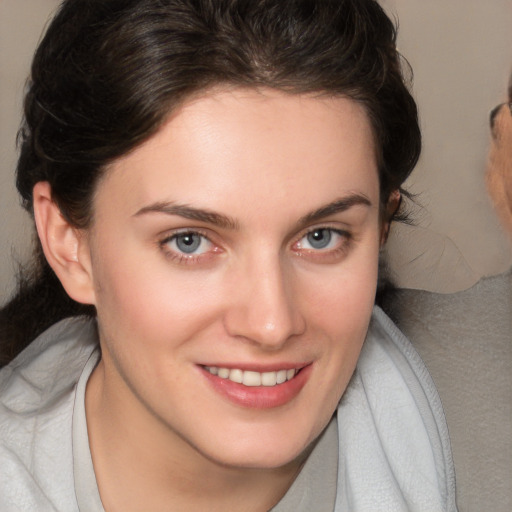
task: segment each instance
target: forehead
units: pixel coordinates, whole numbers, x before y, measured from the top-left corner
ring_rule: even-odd
[[[324,202],[328,197],[356,191],[378,196],[378,179],[372,133],[368,117],[362,106],[347,98],[289,94],[272,90],[235,89],[216,91],[191,99],[171,115],[159,132],[134,151],[111,165],[98,191],[107,187],[110,194],[130,196],[134,203],[133,208],[140,208],[150,201],[163,200],[212,206],[215,201],[236,204],[235,198],[249,194],[257,197],[271,207],[292,201]]]

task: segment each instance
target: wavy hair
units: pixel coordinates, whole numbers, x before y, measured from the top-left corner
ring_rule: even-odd
[[[364,106],[373,128],[379,172],[381,200],[384,204],[393,190],[399,189],[417,162],[421,145],[416,106],[404,77],[402,60],[396,48],[396,28],[375,0],[65,0],[49,26],[34,56],[24,107],[24,120],[19,135],[20,154],[17,169],[17,187],[25,208],[32,213],[32,189],[37,182],[49,181],[53,197],[67,221],[79,228],[87,228],[93,216],[91,206],[96,184],[109,163],[131,151],[154,134],[173,110],[192,95],[220,84],[247,87],[268,87],[292,93],[323,93],[351,98]],[[60,319],[72,315],[95,315],[94,307],[76,303],[67,296],[37,245],[31,263],[21,272],[17,293],[0,312],[0,364],[9,361],[39,333]]]

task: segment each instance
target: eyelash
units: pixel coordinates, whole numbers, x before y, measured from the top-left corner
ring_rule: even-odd
[[[310,228],[301,234],[292,245],[292,249],[298,256],[302,256],[306,255],[322,262],[327,260],[336,261],[349,250],[353,237],[350,232],[327,226],[318,226],[320,227]],[[167,258],[180,264],[186,264],[205,263],[217,254],[223,252],[219,246],[215,244],[205,232],[197,229],[188,229],[175,232],[159,241],[158,244]],[[199,254],[187,254],[182,252],[178,249],[170,249],[169,244],[177,241],[179,237],[185,235],[201,237],[201,243],[208,242],[213,248]],[[299,247],[302,240],[316,232],[329,231],[331,238],[333,234],[340,237],[340,241],[337,247],[328,249],[303,248]]]

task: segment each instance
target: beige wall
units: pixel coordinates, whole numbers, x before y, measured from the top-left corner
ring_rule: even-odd
[[[22,256],[27,250],[31,237],[31,225],[27,215],[20,207],[14,184],[14,172],[16,160],[15,139],[21,116],[22,94],[32,55],[48,16],[58,5],[58,0],[0,0],[0,220],[0,302],[8,296],[14,285],[15,264],[12,255]]]
[[[512,261],[510,244],[502,232],[486,195],[483,178],[488,140],[488,113],[493,106],[504,99],[508,75],[512,69],[512,2],[507,0],[382,0],[383,5],[391,12],[398,13],[401,27],[399,45],[415,70],[414,92],[420,105],[425,147],[421,162],[409,183],[410,189],[418,195],[423,207],[417,214],[418,226],[414,228],[403,227],[394,231],[390,244],[393,267],[401,285],[443,291],[449,291],[470,286],[479,277],[504,270]],[[21,113],[21,95],[31,56],[47,17],[58,4],[58,0],[0,0],[0,217],[0,301],[7,297],[13,285],[12,251],[22,254],[26,251],[30,237],[30,224],[18,204],[13,183],[15,160],[15,136]]]
[[[469,287],[478,277],[502,271],[512,263],[511,246],[501,229],[485,191],[484,175],[489,137],[488,121],[490,109],[505,100],[508,77],[512,70],[512,1],[504,0],[382,0],[389,12],[399,13],[400,27],[399,45],[415,70],[414,93],[419,103],[424,141],[424,151],[419,165],[409,181],[410,187],[424,207],[418,214],[419,228],[402,228],[391,242],[390,247],[402,284],[413,287],[449,291]]]

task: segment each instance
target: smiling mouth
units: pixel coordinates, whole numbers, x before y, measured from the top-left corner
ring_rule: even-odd
[[[204,369],[213,375],[248,387],[258,387],[262,386],[266,387],[270,387],[282,384],[294,378],[300,370],[298,369],[286,369],[275,371],[265,372],[261,372],[238,369],[234,368],[234,369],[212,366],[205,366]]]

